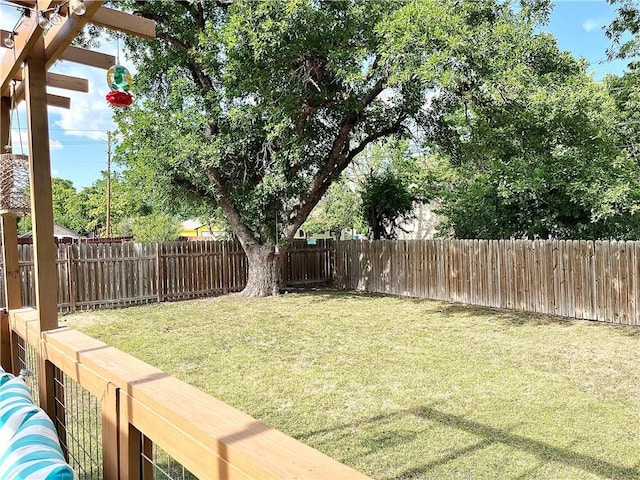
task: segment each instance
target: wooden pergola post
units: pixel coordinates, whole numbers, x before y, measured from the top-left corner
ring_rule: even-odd
[[[155,38],[155,22],[105,7],[102,0],[83,0],[84,14],[75,14],[68,6],[63,12],[62,21],[47,28],[46,35],[35,16],[63,7],[70,2],[55,0],[7,0],[17,5],[27,7],[31,13],[20,22],[12,36],[15,45],[8,49],[0,61],[0,96],[2,100],[0,150],[7,144],[10,137],[9,121],[12,107],[22,100],[26,100],[28,134],[30,190],[34,248],[35,312],[39,334],[58,328],[58,305],[56,251],[53,232],[53,213],[47,105],[69,108],[71,102],[68,98],[46,93],[46,85],[77,91],[88,91],[88,80],[46,71],[59,59],[106,69],[116,64],[116,57],[71,46],[72,41],[87,23],[150,39]],[[121,465],[136,471],[140,470],[140,456],[132,457],[139,449],[135,436],[128,436],[129,425],[119,425],[119,391],[111,387],[105,394],[111,402],[104,406],[102,414],[105,427],[103,438],[103,478],[136,478],[128,471],[117,472]],[[16,217],[7,215],[0,218],[4,243],[3,248],[6,271],[7,307],[12,311],[22,306],[19,280]],[[53,421],[65,421],[56,417],[55,386],[54,381],[56,369],[45,357],[43,351],[38,351],[38,381],[40,405]],[[7,354],[10,365],[11,330],[6,313],[0,316],[0,361],[4,367]],[[124,464],[119,457],[121,449],[127,452]],[[9,88],[14,79],[19,82],[15,89]],[[64,396],[63,385],[59,393]],[[14,363],[13,369],[20,368]]]
[[[5,306],[7,310],[21,307],[21,290],[18,261],[17,230],[17,220],[15,216],[8,214],[2,214],[0,220],[2,234],[3,256],[3,279],[5,288],[6,300]],[[12,365],[11,340],[8,315],[6,311],[0,315],[0,365],[7,372],[15,371],[16,366]],[[9,97],[0,97],[0,153],[12,153],[5,150],[5,146],[10,144],[10,128],[11,102]]]
[[[24,77],[28,133],[30,187],[34,253],[34,272],[35,294],[38,322],[40,332],[56,329],[58,325],[56,255],[54,238],[52,196],[46,82],[46,70],[44,52],[44,40],[42,36],[36,43],[26,61],[24,69]],[[44,361],[38,351],[38,380],[41,406],[51,418],[55,418],[53,367]]]

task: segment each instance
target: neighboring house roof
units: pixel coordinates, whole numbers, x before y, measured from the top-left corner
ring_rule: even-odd
[[[54,224],[54,238],[67,238],[78,239],[82,237],[80,235],[66,228],[56,224]],[[29,231],[18,238],[30,238],[33,236],[33,232]]]
[[[205,225],[198,219],[190,219],[183,221],[181,224],[181,229],[184,230],[195,230],[200,228]]]

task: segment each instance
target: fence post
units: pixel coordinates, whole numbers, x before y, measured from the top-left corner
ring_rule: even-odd
[[[162,302],[164,297],[163,290],[164,284],[163,279],[164,275],[163,268],[162,256],[161,255],[162,243],[157,243],[157,255],[156,259],[157,263],[157,300],[160,304]]]
[[[70,310],[72,313],[76,311],[76,292],[75,277],[73,269],[74,269],[73,252],[73,244],[68,244],[67,247],[68,278],[69,289],[70,303]]]
[[[222,255],[221,266],[222,272],[223,294],[229,294],[229,289],[228,258],[228,254],[227,241],[223,239],[222,244]]]

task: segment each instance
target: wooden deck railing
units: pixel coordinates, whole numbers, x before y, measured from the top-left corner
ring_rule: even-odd
[[[46,387],[43,393],[43,385],[55,385],[51,378],[67,378],[66,383],[75,382],[100,400],[102,423],[101,431],[103,479],[148,480],[154,478],[153,469],[145,465],[151,442],[155,443],[196,477],[202,479],[361,479],[368,478],[352,469],[200,391],[193,387],[131,356],[68,327],[39,333],[36,309],[21,308],[2,315],[2,345],[16,351],[16,340],[21,339],[37,352],[38,358],[41,400],[64,410],[65,400],[59,396],[61,388]],[[70,424],[78,420],[68,416],[60,421]],[[15,371],[17,364],[15,356],[8,367]],[[62,382],[62,389],[70,387]]]

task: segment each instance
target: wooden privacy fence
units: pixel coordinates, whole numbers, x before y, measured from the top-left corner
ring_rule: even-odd
[[[640,242],[533,240],[408,240],[404,241],[358,241],[336,242],[335,286],[342,288],[441,300],[631,325],[640,325]]]
[[[247,279],[247,264],[246,257],[239,243],[235,241],[202,241],[198,242],[173,242],[148,244],[128,243],[106,244],[73,244],[57,246],[58,305],[61,312],[68,312],[98,308],[112,308],[144,303],[176,300],[223,294],[243,290]],[[286,285],[319,284],[331,282],[332,251],[327,241],[320,241],[315,245],[308,245],[303,241],[297,241],[288,249],[283,268],[283,277]],[[22,285],[22,301],[24,306],[34,306],[33,245],[19,245],[19,262]],[[1,296],[3,303],[5,296],[3,291]]]

